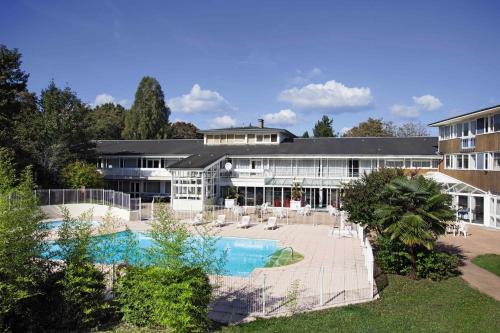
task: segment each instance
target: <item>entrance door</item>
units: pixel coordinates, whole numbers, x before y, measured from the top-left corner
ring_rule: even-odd
[[[130,182],[130,193],[132,197],[138,197],[140,193],[140,182]]]

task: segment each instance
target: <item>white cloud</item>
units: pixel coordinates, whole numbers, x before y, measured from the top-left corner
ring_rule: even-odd
[[[170,99],[168,102],[169,107],[175,112],[182,112],[187,114],[214,111],[226,111],[234,109],[222,95],[215,91],[207,90],[202,89],[199,84],[194,84],[190,92],[184,95]]]
[[[229,115],[225,115],[223,116],[216,117],[210,122],[209,127],[212,128],[219,128],[234,127],[236,124],[236,120],[230,116]]]
[[[296,76],[290,80],[290,83],[296,85],[304,85],[310,83],[312,79],[321,75],[322,75],[322,71],[319,67],[315,67],[309,71],[304,73],[300,70],[297,70],[297,76]]]
[[[106,93],[98,94],[95,98],[94,103],[91,103],[92,106],[97,106],[102,105],[108,103],[119,104],[123,106],[124,106],[128,104],[128,100],[124,99],[118,100],[117,102],[116,98],[111,95]]]
[[[266,123],[273,125],[278,125],[276,124],[285,125],[292,125],[296,124],[297,120],[297,116],[295,112],[294,112],[290,109],[283,109],[278,112],[265,114],[263,117]]]
[[[353,128],[352,126],[350,127],[344,127],[340,130],[340,134],[342,135],[344,134]]]
[[[418,97],[414,96],[413,99],[414,103],[420,108],[424,110],[431,111],[439,108],[442,106],[442,102],[436,97],[431,95],[425,95]]]
[[[430,111],[435,110],[439,108],[443,105],[441,101],[436,97],[431,95],[424,95],[419,97],[413,96],[414,105],[405,105],[397,104],[393,105],[390,109],[393,114],[401,117],[408,118],[414,118],[419,116],[422,111]]]
[[[416,106],[407,106],[398,104],[394,104],[390,109],[393,114],[401,117],[410,118],[414,118],[419,116],[420,112],[419,113],[419,108]]]
[[[370,88],[364,87],[348,87],[341,83],[332,80],[321,84],[309,84],[301,88],[296,87],[282,91],[279,96],[279,100],[291,103],[297,107],[307,109],[325,109],[348,108],[354,108],[365,107],[371,105],[373,98],[371,94]]]

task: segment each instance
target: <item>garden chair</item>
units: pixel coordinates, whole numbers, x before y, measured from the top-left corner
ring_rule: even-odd
[[[462,233],[464,237],[467,238],[469,225],[464,222],[459,223],[458,232],[459,237]]]

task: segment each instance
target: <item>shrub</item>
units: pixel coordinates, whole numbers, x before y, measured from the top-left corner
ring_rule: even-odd
[[[428,250],[422,247],[417,251],[417,278],[421,279],[425,278],[433,280],[441,280],[458,275],[458,271],[459,259],[457,255],[435,250]],[[402,275],[408,275],[410,272],[410,260],[404,244],[385,236],[379,236],[375,243],[375,257],[378,264],[382,271],[386,273]]]
[[[82,187],[93,188],[97,188],[102,186],[103,182],[102,176],[97,170],[96,166],[92,164],[82,161],[76,161],[72,163],[67,165],[62,171],[62,176],[64,184],[68,187],[77,189]]]
[[[119,279],[117,291],[117,300],[121,307],[124,321],[138,326],[159,327],[168,328],[178,332],[197,332],[206,331],[208,326],[208,307],[211,296],[211,289],[207,275],[200,268],[186,268],[174,269],[149,266],[145,268],[128,268],[124,275]]]

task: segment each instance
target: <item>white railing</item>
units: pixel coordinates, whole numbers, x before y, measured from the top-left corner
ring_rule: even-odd
[[[112,190],[98,189],[45,189],[43,190],[36,190],[35,193],[39,200],[39,204],[43,206],[48,205],[82,204],[97,204],[109,206],[128,210],[129,211],[135,211],[140,209],[140,198],[131,198],[129,194]]]
[[[161,168],[154,168],[149,169],[143,168],[106,168],[98,170],[103,174],[103,176],[108,178],[117,177],[121,178],[125,177],[128,178],[139,178],[160,177],[171,177],[171,173],[165,169]]]
[[[373,249],[369,240],[365,233],[364,227],[360,224],[357,224],[357,233],[360,240],[361,245],[366,268],[368,276],[368,280],[373,291],[374,279],[374,260]]]

